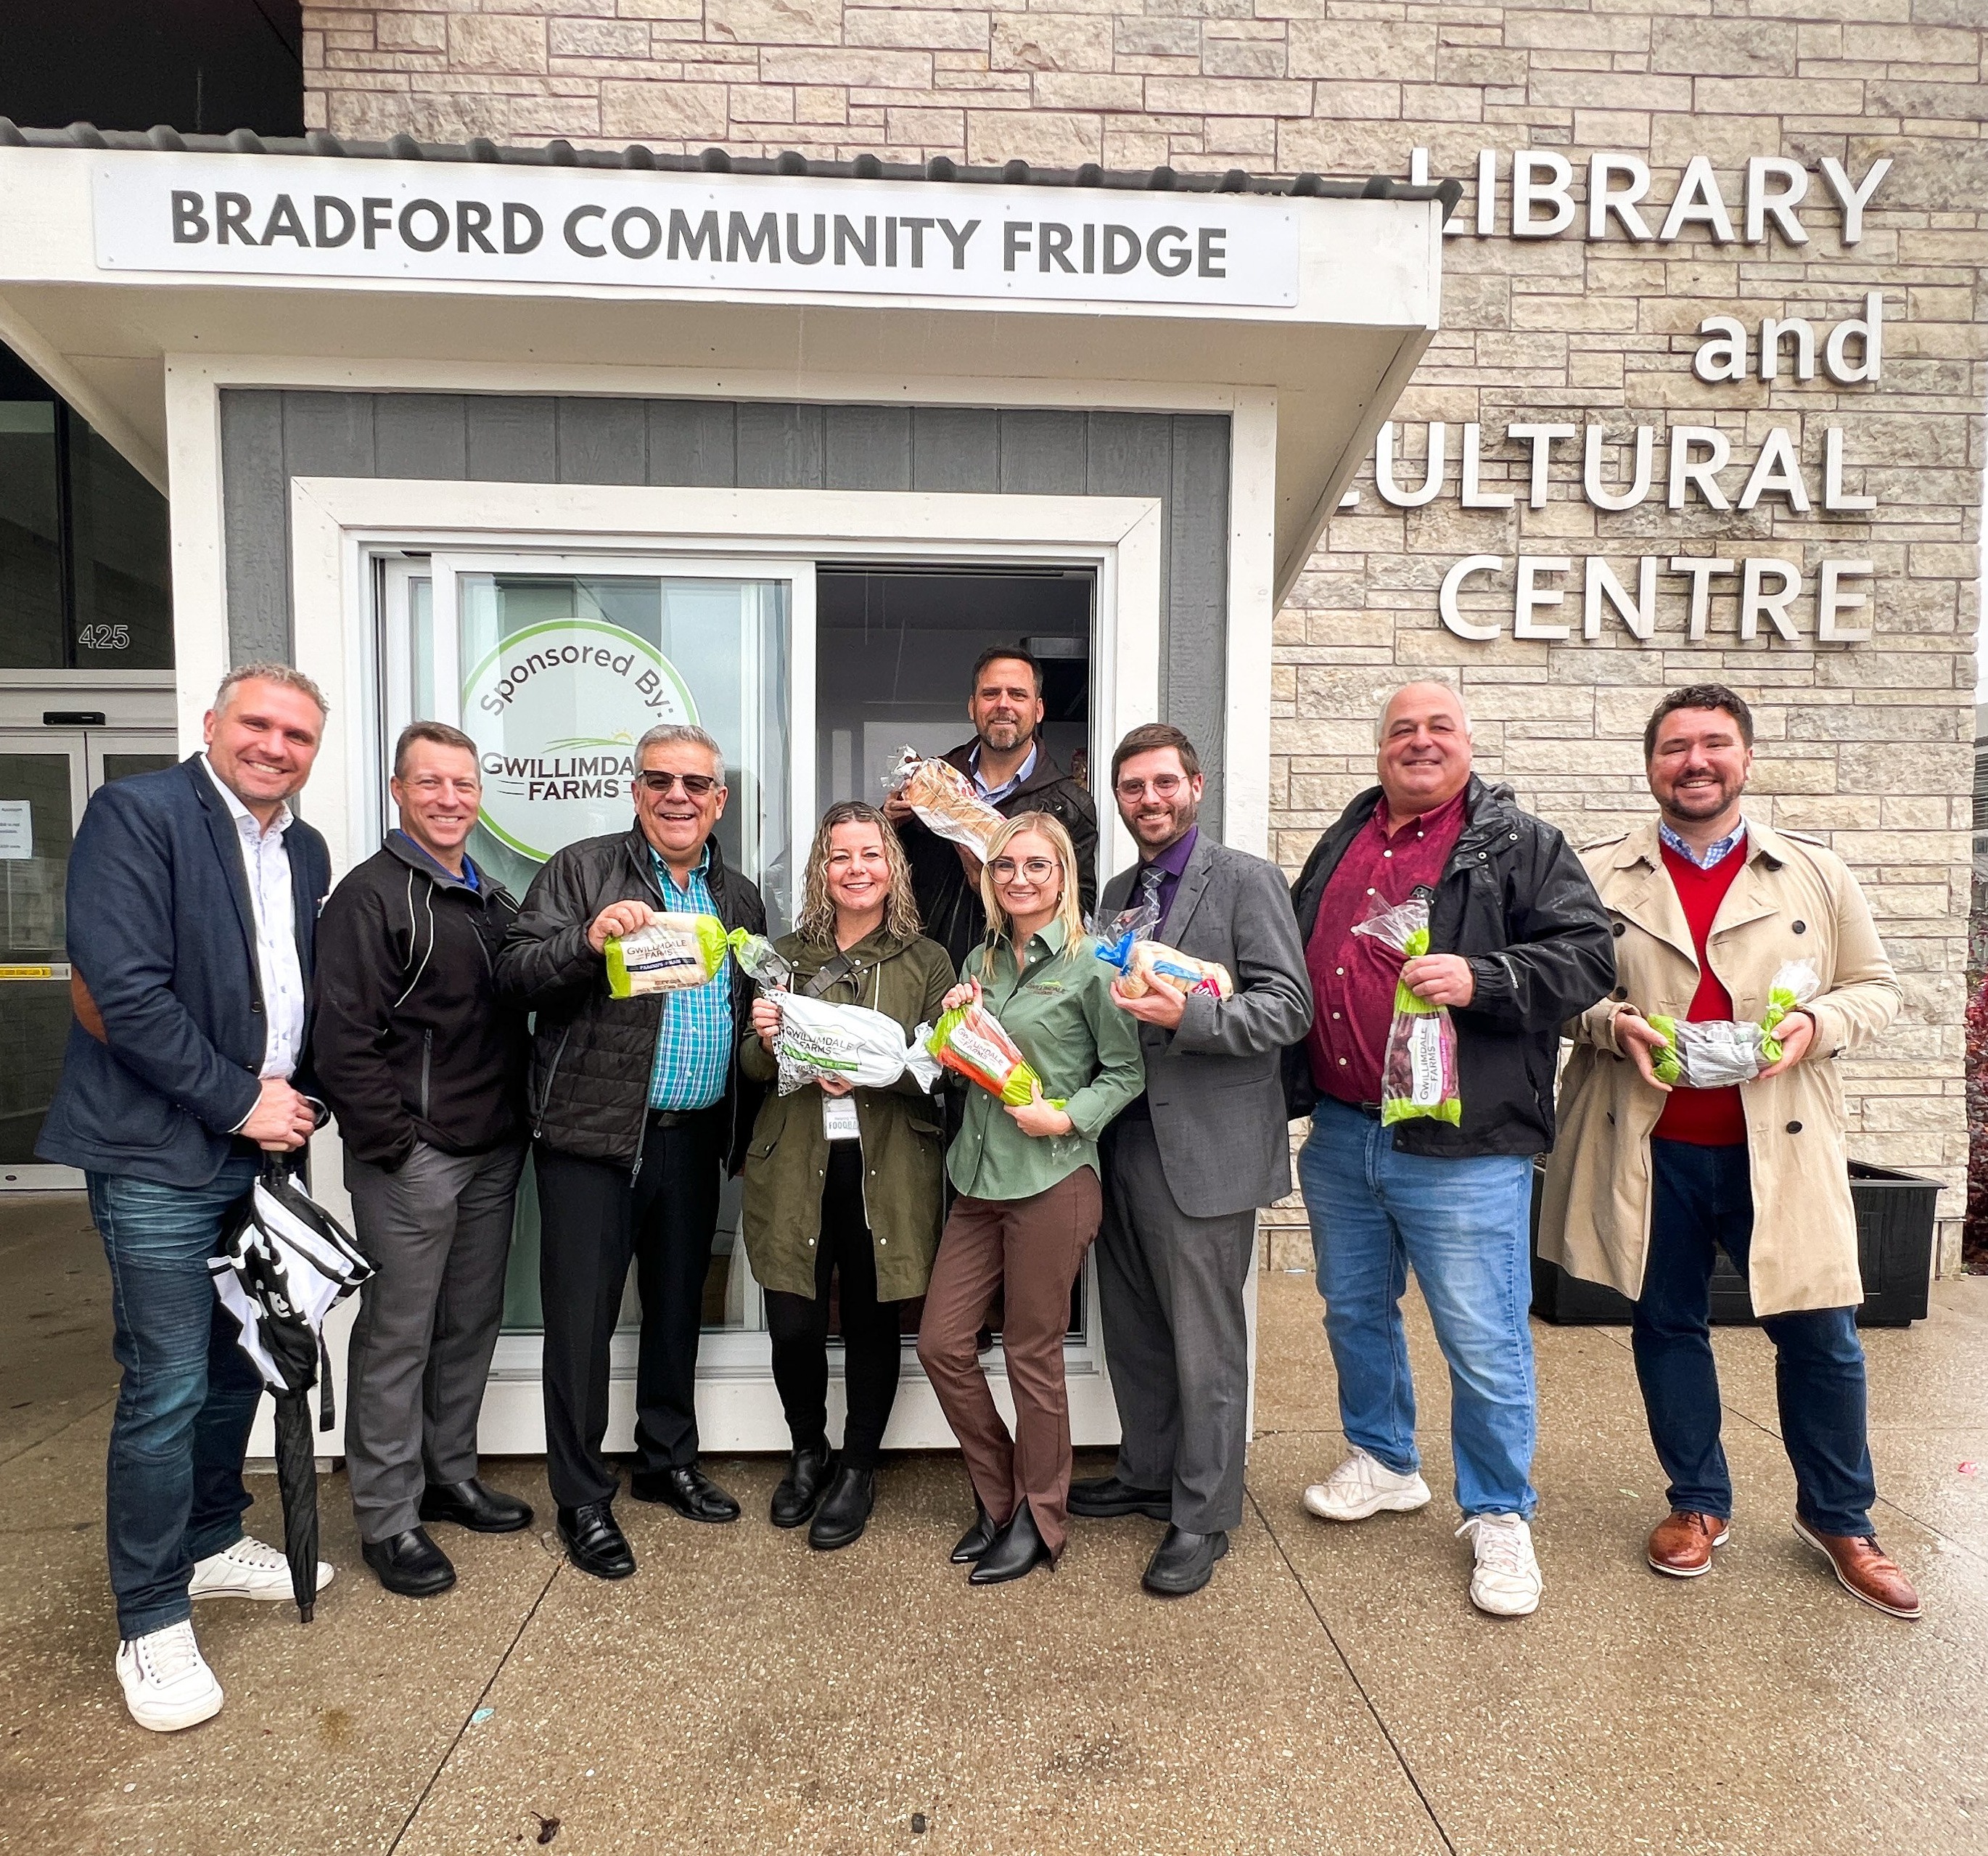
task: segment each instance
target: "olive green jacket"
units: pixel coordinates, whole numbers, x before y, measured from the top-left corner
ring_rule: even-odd
[[[858,1088],[854,1094],[861,1139],[864,1211],[873,1239],[879,1300],[897,1302],[925,1293],[942,1222],[943,1108],[908,1075],[888,1089]],[[763,1288],[813,1298],[816,1292],[816,1263],[829,1145],[822,1126],[823,1091],[812,1084],[784,1097],[769,1089],[759,1111],[744,1165],[743,1238],[753,1273]],[[903,941],[881,929],[847,950],[858,973],[836,982],[820,996],[830,1002],[863,1005],[895,1019],[908,1033],[937,1019],[954,976],[945,950],[921,935]],[[796,990],[803,989],[837,950],[790,934],[775,943],[794,969]],[[749,1028],[740,1045],[740,1069],[750,1078],[770,1084],[778,1074],[775,1060]]]

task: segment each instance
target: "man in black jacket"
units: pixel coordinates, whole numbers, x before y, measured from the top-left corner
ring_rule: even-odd
[[[1087,917],[1095,904],[1098,826],[1094,802],[1081,783],[1059,767],[1036,735],[1045,712],[1040,666],[1034,657],[1021,646],[999,646],[983,652],[975,664],[968,710],[975,735],[942,757],[965,776],[974,791],[1004,816],[1040,810],[1059,820],[1070,836],[1080,871],[1080,904]],[[979,890],[981,860],[971,851],[927,829],[901,797],[893,796],[884,808],[899,831],[911,864],[913,889],[926,935],[945,947],[956,969],[986,933],[986,917]]]
[[[561,1535],[576,1565],[598,1577],[628,1577],[635,1561],[610,1509],[619,1479],[600,1455],[608,1418],[609,1352],[631,1255],[637,1268],[642,1317],[637,1378],[634,1494],[702,1522],[732,1521],[739,1504],[699,1471],[694,1391],[704,1295],[724,1173],[739,1170],[759,1094],[737,1070],[738,1029],[748,1021],[751,985],[732,959],[705,985],[616,1000],[608,993],[604,949],[607,939],[639,930],[657,912],[715,914],[727,928],[765,932],[765,911],[756,886],[725,866],[712,832],[728,799],[719,744],[701,728],[671,723],[651,729],[637,745],[634,829],[573,844],[554,854],[534,881],[499,962],[499,978],[536,1011],[529,1101],[540,1207],[544,1399],[549,1475]]]
[[[1543,1588],[1530,1533],[1537,1411],[1530,1327],[1529,1218],[1533,1158],[1552,1145],[1555,1062],[1562,1022],[1591,1006],[1614,983],[1611,925],[1583,867],[1559,832],[1517,808],[1507,787],[1489,787],[1472,774],[1469,723],[1459,697],[1445,685],[1420,682],[1395,692],[1378,727],[1379,785],[1358,795],[1312,854],[1293,894],[1317,1005],[1310,1036],[1286,1053],[1287,1106],[1313,1121],[1299,1163],[1350,1456],[1304,1497],[1313,1513],[1341,1523],[1427,1503],[1414,1437],[1414,1399],[1398,1303],[1412,1265],[1451,1372],[1456,1494],[1475,1551],[1472,1601],[1495,1616],[1535,1611]],[[1448,1008],[1455,1028],[1456,1121],[1392,1114],[1405,1079],[1388,1052],[1397,981],[1428,1005]],[[1417,898],[1427,902],[1428,952],[1405,959],[1360,925]],[[1437,1095],[1418,1064],[1407,1098],[1418,1106]]]
[[[482,793],[475,742],[454,727],[423,720],[401,734],[390,786],[401,826],[333,891],[320,920],[311,1040],[320,1085],[338,1121],[359,1239],[374,1266],[350,1339],[347,1438],[349,1478],[364,1558],[389,1591],[423,1597],[454,1585],[455,1569],[421,1523],[448,1521],[480,1533],[513,1532],[529,1525],[530,1506],[477,1480],[476,1431],[500,1320],[516,1194],[523,1159],[524,1012],[499,993],[494,964],[518,911],[515,900],[465,854]]]

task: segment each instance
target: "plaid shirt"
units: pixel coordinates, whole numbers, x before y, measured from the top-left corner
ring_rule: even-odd
[[[715,976],[701,986],[666,993],[649,1094],[652,1110],[682,1111],[709,1107],[723,1098],[728,1084],[735,1033],[728,958]],[[705,878],[711,857],[708,844],[685,888],[678,888],[665,861],[651,849],[652,864],[668,909],[671,911],[716,915],[716,907]]]
[[[1733,832],[1715,841],[1700,855],[1665,821],[1658,821],[1661,843],[1701,869],[1710,871],[1728,856],[1746,836],[1746,827],[1743,816]]]

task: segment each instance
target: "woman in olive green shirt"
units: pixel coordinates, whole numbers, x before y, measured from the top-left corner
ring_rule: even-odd
[[[955,1563],[975,1562],[972,1581],[987,1584],[1018,1577],[1060,1554],[1066,1537],[1071,1452],[1063,1351],[1072,1288],[1102,1217],[1097,1135],[1144,1086],[1137,1023],[1112,1002],[1110,969],[1082,931],[1075,853],[1061,823],[1043,813],[1026,813],[1011,819],[992,839],[980,881],[989,925],[986,942],[969,952],[948,1006],[978,998],[992,1013],[1042,1080],[1029,1102],[1008,1107],[988,1090],[969,1084],[964,1123],[948,1153],[948,1172],[956,1193],[928,1291],[918,1354],[963,1451],[976,1496],[976,1520],[952,1554]],[[979,1366],[976,1337],[997,1292],[1004,1298],[999,1327],[1017,1425],[1011,1439]]]

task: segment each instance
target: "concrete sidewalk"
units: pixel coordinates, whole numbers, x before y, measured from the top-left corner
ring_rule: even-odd
[[[1165,1604],[1137,1590],[1157,1523],[1080,1523],[1061,1568],[1007,1587],[972,1591],[945,1556],[971,1511],[957,1461],[936,1455],[891,1460],[871,1532],[852,1550],[820,1556],[762,1520],[779,1465],[763,1458],[709,1466],[747,1504],[740,1526],[702,1528],[627,1500],[619,1508],[642,1567],[618,1587],[578,1576],[540,1533],[484,1540],[438,1530],[462,1575],[455,1592],[422,1604],[388,1597],[360,1564],[341,1476],[323,1482],[326,1554],[340,1570],[306,1629],[289,1607],[205,1603],[196,1621],[228,1703],[205,1727],[158,1738],[128,1722],[110,1667],[116,1635],[102,1560],[103,1454],[113,1391],[100,1253],[76,1201],[49,1201],[0,1222],[0,1848],[195,1856],[384,1851],[463,1856],[552,1844],[562,1851],[1984,1851],[1988,1827],[1988,1280],[1940,1284],[1928,1323],[1868,1335],[1882,1540],[1921,1586],[1926,1618],[1908,1626],[1854,1603],[1789,1530],[1793,1483],[1777,1438],[1770,1352],[1751,1331],[1719,1337],[1740,1513],[1714,1574],[1686,1585],[1647,1572],[1641,1541],[1662,1506],[1623,1330],[1540,1328],[1542,1610],[1516,1623],[1480,1618],[1465,1597],[1469,1551],[1451,1536],[1445,1384],[1419,1309],[1413,1324],[1432,1506],[1341,1530],[1310,1519],[1298,1495],[1340,1456],[1330,1369],[1307,1280],[1266,1278],[1249,1513],[1211,1587]],[[492,1463],[490,1479],[550,1509],[536,1463]],[[280,1540],[273,1484],[259,1480],[251,1527]]]

